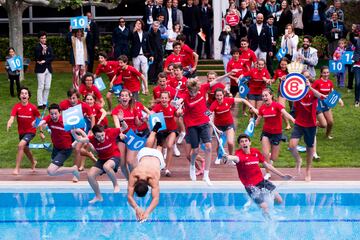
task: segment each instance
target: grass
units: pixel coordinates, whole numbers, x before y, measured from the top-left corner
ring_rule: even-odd
[[[321,157],[320,161],[314,163],[314,167],[360,167],[360,161],[356,161],[360,153],[358,142],[360,134],[360,109],[354,108],[354,92],[348,93],[343,89],[336,89],[341,92],[345,105],[344,109],[338,106],[333,110],[335,122],[333,132],[334,140],[329,140],[325,139],[324,129],[320,129],[318,133],[318,153]],[[9,132],[6,132],[6,125],[12,106],[19,100],[16,98],[11,98],[9,92],[9,85],[6,74],[0,74],[0,101],[1,105],[0,112],[0,135],[2,139],[0,142],[0,168],[14,168],[18,142],[17,125],[15,122]],[[71,73],[55,73],[53,77],[49,100],[49,103],[58,102],[66,98],[66,92],[71,85]],[[276,167],[294,167],[294,160],[287,148],[287,144],[282,142],[279,160],[275,164]],[[33,95],[31,99],[32,103],[36,104],[36,96],[37,80],[34,74],[28,73],[22,84],[30,88]],[[38,167],[47,167],[50,162],[50,154],[44,150],[33,150],[34,155],[38,161]],[[260,143],[259,139],[262,126],[258,126],[255,130],[255,134],[252,140],[252,146],[260,148]],[[237,133],[244,131],[248,122],[248,117],[239,116]],[[149,105],[150,96],[146,96],[141,95],[141,99],[144,105]],[[30,167],[29,161],[25,157],[22,163],[22,168],[26,168]],[[31,143],[41,143],[41,139],[37,136]],[[46,142],[50,142],[50,136],[47,134]],[[291,132],[286,130],[285,134],[289,137]],[[70,166],[72,161],[67,161]]]

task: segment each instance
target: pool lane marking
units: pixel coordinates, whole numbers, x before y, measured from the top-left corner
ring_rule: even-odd
[[[84,220],[74,219],[75,220],[67,219],[61,219],[57,220],[47,219],[42,220],[0,220],[0,224],[13,223],[73,223],[83,223],[81,222],[89,223],[116,223],[121,222],[125,223],[138,222],[134,219],[101,219],[97,220],[97,219]],[[247,220],[225,219],[214,219],[210,220],[204,219],[173,219],[175,220],[167,219],[150,219],[146,222],[159,223],[217,223],[221,222],[230,223],[258,223],[265,222],[262,220]],[[283,223],[301,223],[316,222],[320,223],[337,222],[360,222],[360,219],[291,219],[287,220],[273,220],[274,222]]]

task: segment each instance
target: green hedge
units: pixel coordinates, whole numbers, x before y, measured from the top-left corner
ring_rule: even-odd
[[[55,56],[56,56],[56,60],[69,60],[69,52],[70,48],[66,41],[65,36],[47,36],[47,43],[53,48]],[[38,41],[38,37],[24,37],[24,56],[33,60],[34,58],[34,47]],[[109,53],[111,50],[111,35],[105,35],[100,37],[100,47],[99,51],[103,50]],[[5,59],[7,53],[7,49],[9,46],[9,38],[0,38],[0,59]]]

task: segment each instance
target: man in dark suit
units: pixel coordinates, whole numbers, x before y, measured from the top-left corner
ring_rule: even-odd
[[[305,5],[304,9],[303,14],[304,34],[307,35],[316,36],[324,34],[324,23],[326,19],[325,12],[326,8],[326,4],[322,1],[318,0],[314,0],[312,3],[310,0],[310,3]]]
[[[149,61],[153,63],[149,66],[149,72],[148,76],[149,80],[150,83],[155,84],[157,81],[157,75],[161,72],[163,71],[163,51],[161,35],[159,29],[160,25],[160,21],[154,21],[150,29],[149,34],[149,46],[150,54]]]
[[[143,17],[143,22],[146,24],[144,30],[147,31],[148,31],[150,27],[153,22],[154,19],[153,19],[152,15],[154,7],[154,1],[152,0],[146,0],[145,5],[145,11]]]
[[[152,16],[154,20],[156,20],[159,14],[163,14],[165,17],[166,12],[165,7],[163,5],[163,0],[156,0],[155,2],[155,6],[153,7]]]
[[[172,6],[172,0],[166,0],[166,7],[164,13],[165,13],[164,18],[165,16],[163,24],[168,30],[172,30],[173,26],[176,22],[177,18],[177,13],[176,9]]]
[[[98,27],[96,23],[93,19],[92,13],[91,12],[87,12],[86,15],[88,18],[88,22],[89,28],[86,28],[85,31],[87,32],[91,32],[91,37],[87,38],[86,39],[88,57],[89,61],[87,69],[87,71],[92,73],[93,71],[94,60],[95,56],[95,52],[98,48],[99,42],[99,32]]]
[[[264,18],[263,14],[259,13],[256,17],[256,23],[251,25],[249,28],[248,33],[248,39],[250,43],[250,49],[254,51],[258,59],[264,59],[265,61],[268,53],[270,57],[273,56],[271,39],[270,32],[267,26],[263,23],[264,19]]]
[[[148,32],[144,32],[143,30],[145,26],[144,22],[140,19],[136,19],[133,31],[130,36],[131,53],[130,53],[132,58],[133,66],[141,72],[144,76],[146,80],[147,82],[148,80],[148,62],[147,58],[150,55],[149,46]],[[143,83],[142,88],[144,94],[145,91],[145,86]]]
[[[271,38],[271,40],[272,46],[271,44],[272,53],[276,53],[276,40],[278,39],[279,35],[278,30],[276,26],[274,26],[274,16],[271,14],[269,14],[267,20],[267,27],[268,27]],[[274,73],[273,68],[273,55],[271,56],[270,57],[268,53],[267,55],[266,64],[267,64],[267,68],[272,77]]]
[[[52,69],[51,62],[54,60],[54,56],[52,47],[46,44],[47,36],[46,32],[42,31],[38,35],[39,39],[39,43],[36,44],[35,49],[35,72],[37,76],[38,83],[37,96],[37,105],[39,109],[44,109],[47,103],[51,85],[52,75]]]
[[[204,51],[205,49],[206,58],[211,58],[211,50],[210,46],[212,34],[212,33],[213,11],[211,5],[209,4],[209,0],[202,0],[202,3],[199,7],[198,5],[200,17],[200,31],[202,31],[206,36],[206,41],[204,42],[199,36],[198,39],[198,43],[197,52],[199,56],[200,57],[201,57],[203,44],[205,43],[205,47]]]
[[[119,26],[114,29],[112,36],[112,40],[114,51],[114,58],[117,59],[120,55],[124,55],[128,56],[129,54],[129,43],[128,45],[130,31],[126,26],[126,24],[125,19],[121,17],[119,20]]]
[[[184,25],[183,32],[186,37],[186,43],[191,47],[189,48],[195,49],[196,37],[198,32],[200,28],[200,20],[199,11],[198,7],[193,5],[194,0],[187,0],[187,4],[183,7],[182,12],[183,10]]]

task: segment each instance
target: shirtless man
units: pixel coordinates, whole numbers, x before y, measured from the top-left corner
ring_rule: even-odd
[[[161,123],[159,122],[154,125],[154,126],[152,131],[146,142],[146,146],[140,150],[137,156],[138,163],[137,167],[134,168],[129,177],[128,184],[128,201],[131,206],[135,209],[137,219],[141,222],[146,221],[149,215],[154,209],[157,205],[159,201],[160,189],[159,190],[160,170],[165,167],[165,162],[162,153],[156,149],[153,148],[154,146],[157,131],[161,128]],[[134,191],[138,197],[144,197],[148,191],[150,185],[151,189],[152,197],[151,203],[145,211],[138,206],[134,198]]]

